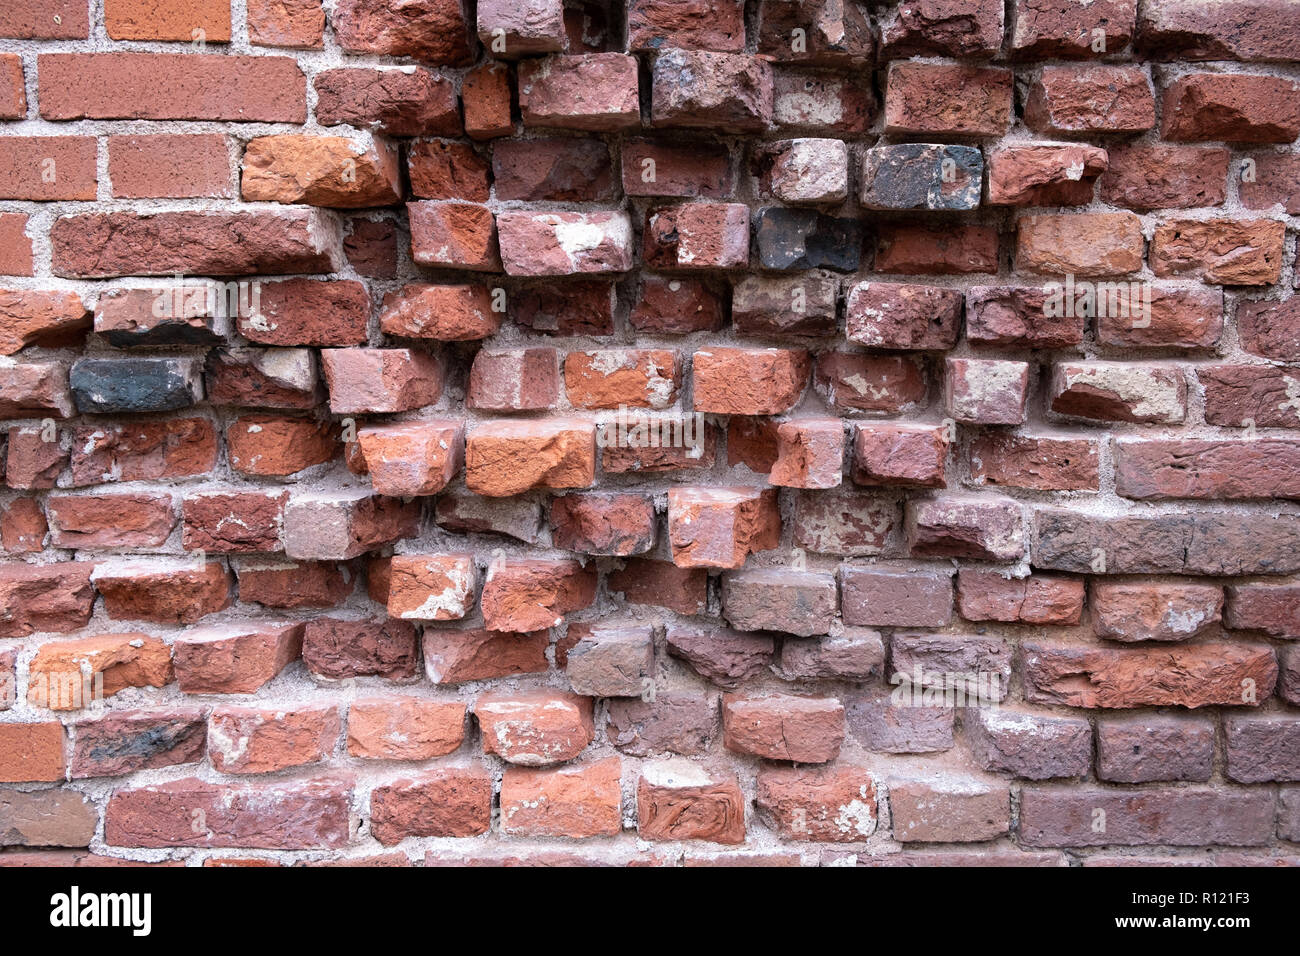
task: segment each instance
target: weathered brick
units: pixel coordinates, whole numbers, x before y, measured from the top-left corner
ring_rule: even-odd
[[[1222,141],[1248,143],[1290,143],[1300,134],[1300,84],[1284,77],[1241,74],[1191,73],[1178,78],[1163,90],[1161,137],[1171,141]]]
[[[1215,730],[1212,720],[1190,716],[1172,715],[1128,716],[1105,716],[1097,723],[1097,770],[1099,779],[1124,783],[1140,783],[1169,780],[1208,781],[1212,772]]]
[[[402,680],[414,677],[418,671],[418,635],[414,626],[407,622],[383,618],[372,620],[319,617],[305,623],[302,635],[302,658],[307,670],[314,675],[332,680],[340,680],[371,675],[393,680]]]
[[[561,691],[538,689],[514,693],[502,691],[481,695],[475,705],[475,713],[481,729],[484,752],[495,754],[511,764],[531,767],[546,766],[567,761],[581,753],[594,737],[592,699]]]
[[[720,627],[694,626],[668,627],[665,638],[670,655],[686,660],[694,670],[718,686],[733,689],[755,676],[771,664],[775,650],[775,643],[772,636],[764,634],[743,633]]]
[[[673,488],[668,493],[668,528],[673,562],[680,567],[738,568],[743,565],[748,554],[773,548],[779,543],[781,523],[775,490],[732,488]]]
[[[549,644],[549,634],[545,629],[529,633],[480,629],[456,630],[441,628],[424,628],[422,643],[425,674],[433,683],[451,685],[472,681],[487,680],[519,674],[543,673],[551,668],[545,654]]]
[[[246,625],[230,624],[190,629],[176,639],[173,645],[173,661],[178,685],[184,693],[253,693],[273,678],[301,654],[304,626],[300,623],[254,622]]]
[[[1155,124],[1155,102],[1150,79],[1146,71],[1134,66],[1088,65],[1084,66],[1045,66],[1029,90],[1024,107],[1025,124],[1040,134],[1095,135],[1136,133],[1152,129]]]
[[[844,623],[852,625],[881,626],[943,627],[951,620],[953,595],[952,573],[936,570],[842,565],[840,569],[841,605]]]
[[[755,804],[760,814],[772,823],[783,838],[801,841],[848,843],[865,841],[875,831],[878,817],[876,784],[866,767],[836,765],[818,768],[762,767],[758,774]]]
[[[331,705],[308,705],[287,709],[264,710],[253,707],[222,707],[213,711],[208,721],[208,755],[215,769],[223,773],[240,774],[267,773],[320,762],[333,754],[340,732],[341,724],[337,708]]]
[[[645,840],[698,840],[737,845],[745,842],[745,799],[734,774],[713,774],[688,760],[676,759],[643,765],[636,789],[638,835]]]
[[[889,805],[894,838],[901,842],[976,842],[996,838],[1008,832],[1010,825],[1010,792],[1005,784],[971,778],[945,775],[936,780],[893,780],[888,783]]]
[[[975,761],[985,770],[1010,774],[1023,779],[1081,778],[1087,775],[1092,765],[1092,728],[1086,719],[1060,716],[1025,709],[975,707],[964,710],[963,730]]]
[[[562,622],[565,614],[590,606],[595,597],[596,579],[594,568],[584,568],[575,560],[534,559],[513,561],[509,560],[490,566],[482,587],[481,608],[488,629],[496,631],[534,631],[556,626]]]

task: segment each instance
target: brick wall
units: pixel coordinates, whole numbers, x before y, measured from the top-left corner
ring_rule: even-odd
[[[0,391],[4,454],[0,522],[0,862],[137,860],[216,864],[244,861],[1067,864],[1300,862],[1300,299],[1293,295],[1300,188],[1300,17],[1290,0],[818,2],[478,0],[154,0],[7,0],[0,15]]]

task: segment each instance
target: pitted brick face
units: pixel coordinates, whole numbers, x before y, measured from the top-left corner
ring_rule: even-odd
[[[3,0],[0,4],[0,859],[193,864],[1098,865],[1138,861],[1273,865],[1300,861],[1300,35],[1294,0],[918,0]]]

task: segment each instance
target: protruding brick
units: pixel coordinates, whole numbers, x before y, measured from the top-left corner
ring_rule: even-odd
[[[804,350],[715,348],[694,353],[692,365],[694,402],[696,410],[721,414],[775,414],[787,410],[799,400],[807,384],[809,365],[808,355]]]
[[[402,554],[393,556],[390,565],[387,609],[390,617],[423,621],[456,619],[465,617],[473,606],[477,587],[477,572],[471,554],[424,555]]]
[[[341,208],[359,208],[391,205],[401,200],[399,157],[394,145],[366,137],[362,139],[339,137],[280,134],[255,138],[248,142],[243,158],[241,192],[245,201],[269,201]]]
[[[230,423],[225,434],[231,468],[241,473],[254,476],[288,476],[335,459],[340,448],[337,427],[330,423],[312,419],[267,415],[245,415]]]
[[[459,471],[463,459],[464,429],[462,422],[448,420],[431,420],[387,425],[366,426],[357,430],[357,438],[374,489],[377,494],[399,497],[435,494],[443,489]]]
[[[761,767],[757,777],[757,793],[755,802],[760,814],[769,820],[785,840],[843,843],[863,842],[874,832],[877,824],[877,794],[874,780],[865,767],[837,765],[819,768]]]
[[[1175,368],[1118,363],[1095,362],[1083,364],[1059,364],[1054,367],[1049,385],[1049,409],[1058,414],[1101,421],[1120,421],[1138,423],[1178,423],[1183,421],[1186,413],[1187,388],[1182,372]]]
[[[687,661],[693,669],[710,681],[724,688],[733,689],[758,674],[772,662],[775,648],[774,640],[770,635],[745,633],[719,627],[670,627],[666,634],[666,643],[670,654]]]
[[[618,53],[598,53],[583,55],[565,55],[526,60],[519,66],[519,103],[524,125],[611,132],[640,126],[637,62],[634,57]]]
[[[411,233],[411,255],[416,264],[430,267],[463,269],[481,272],[498,272],[502,268],[494,214],[488,207],[474,203],[422,201],[407,203],[408,220]]]
[[[273,678],[291,662],[300,656],[304,626],[300,623],[255,622],[247,625],[231,624],[192,629],[177,638],[173,646],[174,663],[177,682],[182,692],[199,694],[222,693],[253,693]]]
[[[347,52],[414,58],[425,62],[453,66],[465,66],[472,62],[472,29],[460,0],[419,0],[397,7],[367,3],[362,0],[340,0],[332,12],[331,21],[340,46]]]
[[[0,355],[11,355],[28,346],[78,344],[89,327],[89,312],[77,293],[71,292],[0,289]]]
[[[651,558],[635,557],[625,562],[622,569],[611,572],[606,579],[606,587],[610,592],[621,593],[628,604],[664,607],[686,615],[695,615],[703,612],[707,603],[707,568],[679,568],[671,562]]]
[[[403,411],[431,404],[437,401],[442,391],[444,375],[441,363],[428,353],[414,349],[372,348],[335,349],[321,349],[321,361],[330,397],[330,410],[337,414],[366,414]]]
[[[946,359],[946,400],[948,413],[957,421],[966,424],[1003,425],[1016,425],[1024,422],[1030,370],[1028,363],[1011,361],[982,359],[951,359]]]
[[[732,324],[738,334],[761,335],[801,335],[832,336],[837,330],[838,277],[827,271],[814,271],[784,276],[747,275],[735,283],[732,290],[731,314]]]
[[[488,680],[520,674],[543,673],[551,668],[545,653],[550,645],[548,631],[542,630],[529,633],[480,629],[456,630],[441,628],[425,628],[422,644],[425,674],[434,684],[451,685],[474,681]]]
[[[284,549],[288,557],[323,560],[345,560],[403,538],[414,536],[418,530],[420,510],[418,502],[404,503],[398,499],[371,494],[366,488],[345,491],[295,493],[284,509]]]
[[[564,383],[570,403],[576,407],[605,409],[646,407],[660,409],[670,406],[676,400],[680,379],[678,356],[675,351],[660,349],[629,349],[625,350],[572,351],[566,356],[564,364]]]
[[[852,451],[851,476],[855,484],[870,486],[946,487],[945,474],[948,447],[947,430],[940,427],[859,424],[855,426]]]
[[[620,784],[621,762],[618,757],[609,757],[592,763],[549,769],[510,767],[504,773],[501,786],[501,829],[504,834],[528,837],[564,837],[578,839],[616,835],[622,830],[622,796]]]
[[[626,212],[557,212],[503,211],[497,218],[501,256],[506,272],[512,275],[548,276],[627,271],[632,265],[632,228]]]
[[[738,568],[743,565],[748,554],[776,547],[780,536],[780,517],[777,511],[775,491],[743,488],[672,488],[668,494],[668,523],[673,562],[680,567]]]
[[[594,568],[583,568],[576,560],[536,559],[509,561],[489,567],[482,589],[481,608],[488,629],[499,631],[534,631],[556,626],[562,622],[565,614],[588,607],[595,598],[596,578]]]
[[[762,131],[773,122],[774,81],[772,69],[765,60],[744,54],[695,51],[669,48],[659,53],[654,60],[651,100],[652,104],[652,122],[655,126],[694,127],[720,132],[739,133]]]
[[[233,581],[230,573],[220,562],[206,562],[198,567],[145,559],[106,562],[97,566],[91,580],[103,598],[105,610],[110,618],[116,620],[144,620],[162,623],[191,624],[210,614],[223,610],[232,603],[231,588]]]
[[[1110,205],[1139,210],[1217,206],[1224,203],[1230,153],[1225,149],[1161,145],[1118,146],[1108,150],[1109,164],[1101,178],[1101,198]]]
[[[480,40],[496,57],[513,58],[540,53],[560,52],[566,48],[566,38],[562,0],[526,0],[520,3],[509,0],[484,0],[477,8],[477,32]]]
[[[883,672],[885,652],[880,632],[865,628],[846,628],[842,634],[805,640],[783,639],[779,669],[783,677],[790,680],[831,679],[838,680],[865,681]]]
[[[171,358],[111,359],[82,358],[75,361],[69,373],[69,385],[78,411],[84,414],[104,414],[169,411],[190,407],[202,398],[202,368],[197,358]]]
[[[540,689],[514,693],[502,691],[481,695],[475,705],[475,714],[480,725],[485,752],[495,754],[511,764],[531,767],[546,766],[567,761],[581,753],[594,737],[591,698],[554,690]]]
[[[667,694],[657,693],[653,702],[637,698],[612,699],[608,703],[607,738],[622,752],[639,757],[668,752],[684,755],[704,754],[717,731],[718,718],[716,701],[692,694],[686,695]]]
[[[475,493],[497,497],[514,495],[535,487],[552,488],[584,488],[594,484],[595,432],[594,425],[574,419],[552,419],[544,421],[513,422],[501,421],[480,424],[469,433],[466,443],[466,486]]]

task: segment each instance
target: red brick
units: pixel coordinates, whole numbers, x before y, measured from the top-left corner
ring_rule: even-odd
[[[1187,208],[1223,205],[1230,154],[1224,149],[1155,145],[1114,147],[1108,150],[1110,164],[1101,178],[1101,197],[1108,204],[1141,211],[1163,208]]]
[[[814,366],[813,382],[815,391],[836,409],[895,413],[917,409],[927,401],[928,388],[923,366],[915,357],[882,355],[866,352],[835,350],[819,353]]]
[[[1037,574],[1022,578],[1009,578],[996,571],[961,569],[957,579],[957,597],[960,614],[968,620],[977,621],[989,620],[1038,625],[1057,625],[1078,624],[1084,604],[1084,586],[1082,580],[1047,574]]]
[[[1241,160],[1233,170],[1233,174],[1239,180],[1238,191],[1243,207],[1254,210],[1267,210],[1279,203],[1289,215],[1300,215],[1300,158],[1292,154],[1258,153]]]
[[[999,270],[998,256],[999,240],[997,231],[990,226],[961,224],[942,229],[918,225],[887,223],[877,229],[878,240],[874,270],[884,273],[915,274],[944,274],[995,273]]]
[[[882,58],[893,59],[916,55],[968,57],[990,57],[1001,49],[1004,24],[1004,9],[994,0],[977,0],[973,3],[945,2],[901,6],[891,11],[881,21]]]
[[[366,488],[349,490],[296,493],[290,501],[284,512],[284,550],[290,557],[325,560],[345,560],[416,534],[419,526],[420,506],[417,502],[371,494]]]
[[[1274,832],[1275,800],[1271,793],[1238,789],[1221,790],[1204,787],[1119,790],[1026,787],[1021,790],[1018,832],[1022,844],[1034,847],[1138,846],[1258,845],[1268,842]],[[1095,825],[1098,820],[1106,821],[1103,829]]]
[[[406,622],[386,619],[365,620],[322,617],[306,622],[302,640],[302,655],[305,666],[312,674],[332,680],[344,680],[355,677],[375,675],[390,680],[402,680],[414,677],[418,671],[418,636],[414,626]]]
[[[127,275],[213,274],[232,276],[256,274],[315,273],[331,272],[342,262],[341,237],[337,221],[318,211],[296,210],[273,212],[208,212],[186,211],[150,213],[116,212],[62,216],[51,226],[52,268],[56,275],[78,278],[103,278]]]
[[[166,847],[234,847],[291,850],[341,848],[352,838],[351,782],[324,778],[244,785],[215,784],[189,778],[166,783],[116,791],[109,800],[105,813],[104,841],[111,846],[159,848]]]
[[[630,196],[661,196],[683,198],[721,199],[729,197],[734,187],[730,159],[726,151],[709,142],[680,145],[631,139],[621,147],[623,192]]]
[[[372,835],[384,845],[393,845],[410,836],[467,837],[486,833],[491,826],[493,785],[491,775],[482,766],[458,767],[452,766],[426,772],[415,778],[405,778],[372,789],[370,803],[370,826]]]
[[[835,492],[820,492],[799,495],[795,502],[793,535],[796,545],[815,552],[840,555],[877,555],[885,550],[893,529],[899,520],[897,504],[874,495],[853,490]]]
[[[301,653],[304,626],[300,623],[254,622],[247,625],[232,624],[190,629],[176,639],[173,645],[174,663],[177,682],[182,692],[199,694],[222,693],[253,693],[273,678]]]
[[[615,131],[640,125],[637,65],[634,57],[616,53],[600,53],[591,55],[557,56],[521,62],[519,69],[519,104],[525,126],[545,126],[596,131]]]
[[[1036,642],[1021,645],[1027,701],[1088,708],[1127,708],[1147,706],[1244,706],[1266,699],[1272,693],[1278,674],[1277,660],[1271,647],[1238,643],[1202,643],[1164,647],[1107,647]]]
[[[569,401],[577,408],[612,409],[622,407],[665,408],[675,401],[680,380],[678,356],[673,350],[638,350],[573,351],[567,354],[564,364],[564,380]]]
[[[889,805],[894,838],[902,843],[919,842],[954,843],[995,839],[1007,833],[1010,827],[1011,803],[1010,792],[1005,784],[961,777],[945,777],[938,780],[894,780],[889,783]]]
[[[190,624],[230,606],[232,576],[221,563],[211,562],[198,566],[143,560],[129,560],[98,565],[92,579],[103,599],[107,617],[117,620],[144,620],[166,623]]]
[[[29,665],[28,701],[34,705],[55,710],[77,710],[91,706],[125,689],[139,687],[163,687],[174,679],[170,648],[159,639],[140,633],[100,634],[99,636],[71,641],[56,641],[43,644]]]
[[[436,135],[459,135],[462,127],[453,83],[450,78],[422,67],[343,68],[326,70],[316,75],[313,85],[317,95],[316,118],[324,126],[343,124],[397,136]]]
[[[851,464],[851,476],[854,483],[867,486],[896,485],[919,487],[946,487],[945,475],[948,448],[947,429],[934,427],[857,424],[854,431]]]
[[[1006,132],[1012,114],[1012,73],[1004,69],[961,65],[911,62],[892,62],[889,67],[886,83],[885,128],[888,133],[999,137]]]
[[[391,221],[381,220],[353,219],[350,223],[350,230],[344,238],[344,252],[349,262],[358,274],[368,278],[394,278],[397,273],[396,231]]]
[[[596,578],[594,568],[584,568],[575,560],[536,559],[532,560],[509,560],[490,566],[483,585],[481,600],[481,609],[487,628],[496,631],[534,631],[556,626],[563,622],[565,614],[589,607],[595,598]]]
[[[480,629],[456,630],[441,628],[424,628],[422,649],[426,676],[435,684],[452,685],[473,681],[488,680],[520,674],[543,673],[551,669],[545,653],[550,644],[548,631],[518,632]]]
[[[1174,583],[1133,583],[1098,581],[1093,583],[1091,603],[1094,629],[1100,636],[1123,642],[1146,641],[1180,641],[1190,639],[1220,621],[1223,602],[1222,588],[1214,585]]]
[[[841,606],[844,623],[851,625],[874,626],[943,627],[951,620],[953,597],[952,573],[939,570],[887,567],[859,567],[844,565],[840,568]]]
[[[1300,134],[1300,84],[1284,77],[1240,74],[1192,73],[1181,77],[1165,88],[1162,99],[1161,137],[1173,141],[1222,141],[1248,143],[1290,143]]]
[[[630,220],[625,212],[537,212],[513,210],[502,212],[497,219],[501,257],[506,272],[511,275],[536,276],[553,276],[627,271],[632,265],[632,232]]]
[[[1300,638],[1300,590],[1292,585],[1248,584],[1229,585],[1227,611],[1225,617],[1226,626],[1233,629],[1259,631],[1278,638]]]
[[[504,773],[501,788],[501,830],[504,835],[531,837],[565,837],[578,839],[616,835],[622,830],[622,798],[620,784],[621,762],[618,757],[610,757],[588,764],[549,769],[510,767]]]
[[[861,282],[852,287],[846,299],[846,337],[851,341],[873,348],[906,349],[949,349],[956,345],[962,311],[962,297],[958,291],[934,286],[883,282]]]
[[[707,570],[703,568],[679,568],[671,562],[648,558],[635,557],[626,561],[623,569],[611,572],[605,581],[609,591],[622,593],[628,604],[665,607],[681,614],[692,615],[702,613],[707,605]]]
[[[475,355],[470,371],[466,407],[492,412],[533,411],[554,408],[559,396],[559,369],[557,352],[551,346],[510,350],[480,349]]]
[[[859,79],[841,77],[818,72],[791,70],[775,71],[773,101],[773,122],[782,130],[827,135],[851,135],[865,133],[873,124],[877,109],[876,99],[870,85]]]
[[[213,404],[267,408],[309,409],[318,404],[322,391],[313,354],[309,349],[279,349],[236,348],[214,350],[209,353],[206,380],[206,395]]]
[[[457,421],[424,421],[391,425],[368,426],[358,430],[358,439],[374,489],[379,494],[401,496],[434,494],[446,486],[459,469],[463,456],[463,426]]]
[[[151,548],[163,545],[177,522],[171,495],[131,494],[107,495],[52,495],[46,500],[52,546],[85,549],[116,548]]]
[[[1182,440],[1122,441],[1115,443],[1116,492],[1125,497],[1141,499],[1198,498],[1219,500],[1245,498],[1300,498],[1300,443],[1260,439],[1251,441]]]
[[[206,724],[203,711],[174,709],[116,712],[95,720],[77,722],[69,770],[71,779],[123,775],[137,771],[192,763],[202,760],[206,749]]]
[[[1262,427],[1297,427],[1300,416],[1295,400],[1298,379],[1289,369],[1263,365],[1220,365],[1198,367],[1196,374],[1205,392],[1205,419],[1209,424],[1243,426],[1249,423]]]
[[[730,488],[672,488],[668,494],[668,526],[673,562],[680,567],[738,568],[743,565],[748,554],[776,547],[779,542],[781,521],[777,510],[775,491],[734,487]]]
[[[474,202],[486,202],[489,197],[489,167],[471,145],[443,140],[412,142],[407,154],[407,166],[413,195],[419,198],[440,200],[459,199]]]
[[[66,766],[64,729],[57,720],[31,723],[0,723],[0,782],[47,782],[64,780]]]
[[[1123,363],[1094,362],[1073,364],[1059,364],[1054,367],[1049,385],[1049,409],[1059,414],[1098,421],[1175,424],[1183,421],[1186,413],[1187,389],[1182,371],[1175,367],[1147,366]]]
[[[26,214],[12,213],[2,213],[0,217],[0,275],[29,276],[33,274],[33,247],[32,238],[27,231],[29,218]]]
[[[945,367],[945,391],[947,412],[957,421],[966,424],[1001,425],[1017,425],[1025,422],[1030,370],[1028,363],[987,359],[958,359],[948,358]]]
[[[95,485],[107,482],[147,480],[205,475],[215,467],[217,456],[217,437],[213,424],[208,418],[190,417],[154,422],[74,426],[71,430],[71,473],[73,486]]]
[[[222,773],[239,774],[268,773],[320,762],[333,754],[340,733],[341,723],[337,708],[328,704],[263,710],[252,707],[220,707],[211,713],[208,725],[208,754],[214,768]]]
[[[15,4],[0,12],[0,36],[21,39],[87,39],[90,27],[87,0],[25,0],[20,4]]]
[[[553,529],[553,543],[555,547],[587,554],[623,556],[649,551],[654,545],[656,526],[655,510],[651,499],[642,495],[576,493],[556,497],[552,500],[550,518]]]
[[[14,499],[0,511],[0,547],[11,553],[36,553],[42,551],[48,528],[45,516],[36,498],[21,497]]]
[[[325,15],[319,0],[247,0],[247,11],[249,39],[253,45],[288,48],[322,49]]]
[[[1139,300],[1141,304],[1135,315],[1132,307],[1135,297],[1130,286],[1127,310],[1120,282],[1118,306],[1108,305],[1097,318],[1096,334],[1098,341],[1106,345],[1140,347],[1166,347],[1190,349],[1206,349],[1214,347],[1220,340],[1224,324],[1224,305],[1222,289],[1166,289],[1148,286]]]
[[[404,411],[432,404],[437,401],[442,391],[444,376],[443,367],[437,358],[426,352],[414,349],[374,348],[328,348],[321,351],[321,362],[330,397],[330,411],[341,415]]]
[[[281,550],[280,540],[287,494],[283,492],[259,491],[231,493],[212,492],[187,496],[182,503],[183,532],[182,543],[186,550],[199,550],[227,553],[272,552]]]
[[[398,6],[373,4],[360,0],[339,0],[332,12],[331,20],[337,39],[344,52],[415,58],[425,62],[465,67],[472,62],[472,25],[468,20],[462,0],[418,0]]]
[[[5,467],[5,483],[12,488],[23,489],[40,489],[53,488],[68,462],[69,454],[60,441],[56,430],[52,431],[43,427],[9,428],[7,436],[7,457]]]
[[[336,606],[348,597],[355,588],[355,576],[346,565],[330,562],[261,561],[257,559],[245,559],[236,564],[240,601],[247,603],[255,603],[274,608],[327,608]]]
[[[464,126],[466,134],[473,139],[490,139],[511,134],[514,129],[511,108],[512,88],[510,68],[506,65],[498,62],[491,62],[480,65],[465,75],[462,84],[462,97],[465,117]]]
[[[40,565],[15,563],[0,565],[0,638],[24,637],[38,631],[65,633],[79,629],[88,623],[95,595],[89,579],[94,566],[90,563],[67,561]]]
[[[104,7],[105,27],[109,37],[116,40],[147,40],[227,43],[231,37],[231,14],[229,0],[105,0]]]
[[[158,134],[112,136],[108,137],[109,174],[114,198],[234,198],[226,137],[219,134]]]
[[[595,430],[593,424],[575,419],[550,419],[542,421],[515,422],[499,421],[480,424],[469,433],[466,443],[466,486],[475,493],[491,496],[511,496],[536,487],[557,489],[590,487],[595,481]]]
[[[433,284],[416,282],[409,284],[385,296],[379,322],[381,330],[393,336],[451,341],[471,341],[486,338],[496,333],[501,323],[501,315],[494,305],[493,295],[486,286],[463,284]]]
[[[1153,272],[1159,277],[1196,276],[1206,282],[1228,285],[1270,285],[1280,278],[1284,253],[1285,223],[1272,220],[1205,220],[1173,219],[1158,224],[1153,237],[1149,256]]]
[[[1131,66],[1083,65],[1079,66],[1046,66],[1031,86],[1024,107],[1024,119],[1028,127],[1038,133],[1075,135],[1089,133],[1101,135],[1142,132],[1155,126],[1155,103],[1149,76],[1143,69]]]
[[[546,766],[567,761],[581,753],[594,737],[592,699],[560,691],[539,689],[517,692],[500,691],[481,695],[474,706],[480,727],[484,752],[495,754],[511,764],[530,767]]]
[[[24,71],[21,58],[17,53],[2,53],[0,57],[0,119],[24,119],[27,113],[27,104]]]
[[[521,55],[562,51],[567,45],[565,11],[559,0],[525,0],[521,3],[513,0],[485,0],[477,9],[477,27],[479,39],[494,56],[515,58]]]
[[[1214,9],[1194,0],[1168,0],[1156,5],[1142,5],[1138,21],[1138,47],[1141,52],[1160,59],[1271,61],[1295,61],[1296,24],[1289,5],[1275,0],[1257,0],[1242,7],[1239,17],[1220,17]]]
[[[1099,443],[1093,439],[1054,438],[996,432],[979,435],[970,445],[971,480],[975,483],[1048,491],[1095,491],[1099,489]]]
[[[339,449],[338,430],[334,424],[311,419],[255,414],[242,416],[227,425],[226,436],[230,465],[235,471],[252,476],[287,476],[330,461],[337,457]]]
[[[61,136],[27,137],[11,136],[0,140],[0,199],[48,200],[93,200],[97,194],[96,138],[84,136]]]
[[[786,760],[801,763],[823,763],[836,758],[844,735],[844,707],[836,700],[775,695],[764,697],[744,697],[730,693],[723,698],[724,745],[730,750],[774,760]]]
[[[463,702],[427,699],[418,697],[371,697],[356,700],[349,706],[347,744],[348,755],[368,759],[423,760],[446,755],[459,749],[464,737],[466,706]]]
[[[748,206],[736,203],[690,202],[680,205],[648,210],[643,237],[643,259],[648,267],[666,270],[687,269],[722,269],[744,267],[749,263],[750,231]]]
[[[907,533],[911,555],[915,557],[946,557],[1008,562],[1018,560],[1024,552],[1023,521],[1020,506],[1011,499],[992,497],[947,496],[925,499],[912,499],[907,502]]]
[[[238,122],[274,122],[303,123],[306,118],[306,80],[296,61],[291,57],[108,52],[104,53],[43,53],[38,56],[39,100],[41,116],[48,120],[105,119],[200,120]]]
[[[697,764],[682,759],[643,765],[636,790],[638,836],[645,840],[703,840],[718,843],[737,845],[745,842],[745,798],[734,774],[714,774]]]
[[[697,410],[719,414],[774,414],[787,410],[799,400],[807,384],[809,365],[808,355],[804,350],[715,348],[694,353],[692,365],[694,406]]]

